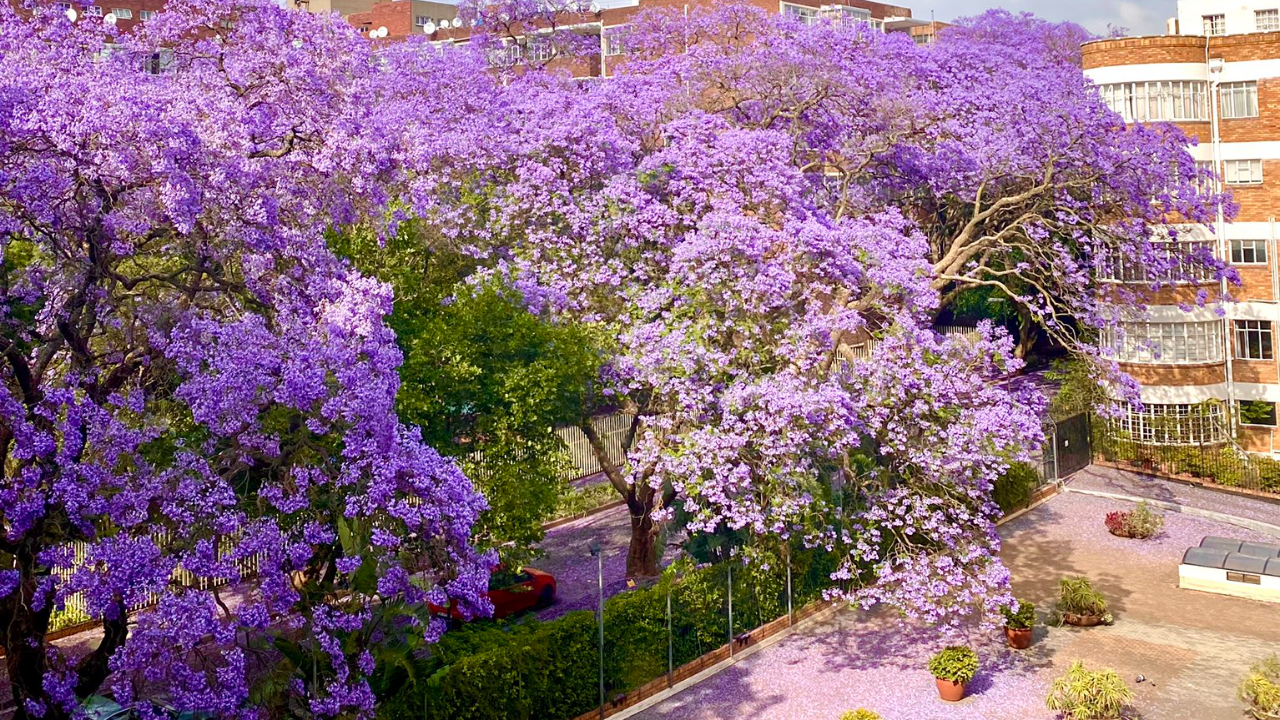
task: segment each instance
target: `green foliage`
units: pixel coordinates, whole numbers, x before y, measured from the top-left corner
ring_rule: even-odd
[[[574,717],[596,707],[598,695],[598,631],[593,612],[575,612],[551,622],[471,622],[449,632],[408,668],[395,670],[395,681],[379,684],[379,720],[484,720]],[[725,645],[729,636],[727,601],[728,564],[697,566],[679,560],[653,585],[618,594],[605,603],[605,683],[609,697],[634,689],[666,673],[668,665],[667,601],[671,599],[671,658],[677,667]],[[780,617],[785,611],[785,565],[767,562],[765,554],[755,552],[747,565],[734,561],[734,633],[741,633]],[[810,586],[807,573],[794,573],[795,594],[815,597],[832,582],[816,568],[834,566],[834,560],[796,551],[820,579],[820,586]],[[399,667],[388,658],[388,668]]]
[[[935,678],[962,684],[970,683],[976,674],[979,666],[978,657],[972,649],[962,646],[948,646],[933,656],[928,663],[928,669]]]
[[[1147,501],[1143,500],[1139,502],[1135,509],[1127,514],[1124,528],[1130,537],[1143,539],[1154,537],[1163,528],[1164,520],[1163,515],[1153,510]]]
[[[880,715],[872,711],[862,708],[855,710],[847,711],[840,716],[839,720],[883,720]]]
[[[1053,682],[1046,704],[1048,709],[1059,712],[1067,720],[1108,720],[1119,718],[1127,705],[1132,702],[1133,694],[1124,681],[1113,669],[1088,670],[1081,661],[1075,661],[1066,674]]]
[[[1041,480],[1035,468],[1025,462],[1011,463],[1006,473],[995,481],[992,496],[994,501],[1005,514],[1024,507],[1037,487],[1041,484]]]
[[[553,324],[528,311],[519,292],[492,278],[475,282],[476,261],[463,253],[452,251],[422,223],[410,222],[382,244],[371,233],[355,231],[330,238],[334,251],[352,260],[361,271],[389,283],[395,291],[395,309],[388,321],[404,355],[396,410],[404,422],[421,427],[424,441],[444,454],[455,456],[490,504],[474,537],[480,545],[498,549],[507,564],[518,565],[529,559],[529,548],[543,538],[541,525],[553,517],[558,502],[567,490],[564,479],[570,465],[563,441],[554,433],[557,426],[577,423],[589,384],[600,365],[594,337],[585,328]]]
[[[608,482],[590,485],[582,488],[567,486],[559,497],[556,504],[553,519],[557,520],[582,515],[605,505],[619,500],[618,492]]]
[[[1008,628],[1018,630],[1032,628],[1036,623],[1035,607],[1031,602],[1019,599],[1017,601],[1018,609],[1015,611],[1010,608],[1003,608],[1003,613],[1006,621],[1005,626]]]
[[[1060,597],[1057,608],[1061,612],[1089,616],[1106,614],[1108,606],[1105,598],[1093,588],[1090,581],[1084,577],[1064,578],[1060,581]]]
[[[1280,715],[1280,655],[1274,655],[1253,665],[1242,681],[1239,690],[1239,698],[1250,704],[1251,708],[1264,714]]]
[[[1276,426],[1276,405],[1270,402],[1245,400],[1239,402],[1239,414],[1241,423],[1251,425]]]
[[[1050,417],[1060,420],[1110,405],[1114,402],[1106,390],[1106,384],[1103,377],[1095,366],[1087,360],[1077,357],[1065,360],[1056,360],[1044,376],[1049,380],[1055,382],[1058,386],[1050,401],[1048,410]]]

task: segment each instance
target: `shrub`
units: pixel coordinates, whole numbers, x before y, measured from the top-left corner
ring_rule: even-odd
[[[1133,700],[1133,694],[1124,681],[1113,669],[1088,670],[1081,661],[1075,661],[1066,674],[1053,682],[1046,703],[1048,709],[1059,712],[1066,720],[1108,720],[1120,717],[1125,708]]]
[[[979,666],[979,661],[975,652],[968,647],[960,646],[949,646],[933,656],[929,661],[928,668],[935,678],[962,684],[970,683],[976,674]]]
[[[861,708],[856,710],[847,711],[840,716],[839,720],[883,720],[880,715],[872,711]]]
[[[1063,578],[1060,583],[1061,596],[1057,608],[1060,612],[1081,615],[1106,615],[1108,606],[1105,598],[1093,588],[1089,580],[1085,577]]]
[[[1253,665],[1243,680],[1239,689],[1239,696],[1255,710],[1263,714],[1280,715],[1280,655],[1274,655]]]
[[[1034,491],[1042,482],[1034,467],[1026,463],[1012,463],[1003,476],[995,481],[992,493],[992,499],[1000,508],[1002,513],[1006,514],[1025,506]]]
[[[1139,539],[1145,539],[1155,536],[1162,529],[1164,522],[1163,515],[1153,510],[1145,500],[1138,503],[1137,507],[1131,511],[1116,511],[1106,514],[1105,525],[1112,534]]]
[[[1036,618],[1035,613],[1035,608],[1033,604],[1024,600],[1016,600],[1017,610],[1007,607],[1002,610],[1005,617],[1005,624],[1007,628],[1016,630],[1029,629],[1035,625]]]

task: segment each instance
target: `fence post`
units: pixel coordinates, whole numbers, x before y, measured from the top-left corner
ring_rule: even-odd
[[[792,579],[792,568],[790,562],[790,550],[788,545],[785,559],[786,567],[786,582],[787,604],[788,627],[794,626],[793,598]]]
[[[1055,423],[1052,435],[1054,480],[1060,480],[1059,457],[1057,438],[1057,427]]]
[[[668,664],[667,679],[669,688],[673,687],[673,643],[672,620],[672,606],[671,602],[672,588],[670,585],[667,594],[666,605],[668,644]]]
[[[732,559],[727,563],[728,573],[727,593],[728,603],[728,634],[729,658],[733,658],[733,604],[732,581]]]

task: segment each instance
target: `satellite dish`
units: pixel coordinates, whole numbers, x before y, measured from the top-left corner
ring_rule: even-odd
[[[434,22],[427,22],[423,27],[424,32],[427,34],[433,34],[437,31],[437,27]]]
[[[74,22],[78,19],[78,14],[75,8],[68,8],[65,13],[69,21]]]
[[[103,23],[110,25],[115,25],[117,21],[117,16],[113,13],[107,13],[103,18]]]
[[[600,7],[597,2],[592,2],[589,7],[590,13],[600,13]]]
[[[452,26],[455,28],[461,28],[463,24],[462,18],[455,18],[452,22]]]
[[[389,32],[388,28],[385,26],[380,26],[376,32],[379,38],[384,38],[388,36]]]

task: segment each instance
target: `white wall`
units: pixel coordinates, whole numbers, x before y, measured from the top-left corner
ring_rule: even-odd
[[[1225,14],[1226,34],[1238,34],[1256,32],[1254,10],[1280,8],[1280,0],[1199,0],[1179,0],[1178,5],[1179,30],[1181,35],[1203,35],[1203,15]]]

